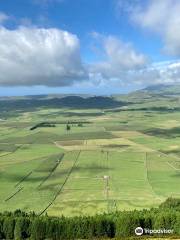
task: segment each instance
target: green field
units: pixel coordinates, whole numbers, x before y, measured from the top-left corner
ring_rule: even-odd
[[[20,209],[27,211],[34,211],[40,214],[46,213],[57,216],[64,215],[68,216],[79,215],[92,215],[96,213],[109,212],[120,210],[125,210],[149,208],[157,206],[168,197],[180,197],[180,191],[178,187],[180,178],[180,112],[178,108],[178,100],[173,102],[171,98],[160,97],[159,104],[163,109],[157,110],[154,98],[140,102],[140,97],[133,98],[130,94],[130,97],[116,97],[117,102],[121,99],[126,102],[132,101],[126,108],[116,106],[107,108],[99,107],[84,108],[70,107],[36,107],[31,110],[25,107],[19,111],[10,108],[10,114],[1,112],[0,133],[0,211]],[[31,132],[30,127],[42,122],[55,122],[55,127],[39,127]],[[69,124],[71,128],[68,132],[65,126],[69,121],[76,121]],[[172,104],[173,110],[166,109],[167,104]],[[81,121],[85,121],[81,126],[77,123]]]

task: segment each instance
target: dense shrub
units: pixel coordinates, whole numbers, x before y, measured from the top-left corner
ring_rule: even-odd
[[[135,236],[134,229],[140,226],[147,229],[174,229],[174,236],[180,236],[180,213],[179,206],[180,200],[174,199],[169,199],[158,208],[153,208],[149,210],[116,212],[116,213],[96,215],[92,217],[88,216],[74,217],[70,218],[62,217],[39,216],[34,213],[27,213],[16,210],[14,213],[10,212],[5,212],[0,214],[0,239],[10,239],[21,240],[26,239],[39,240],[50,239],[48,240],[92,239],[96,238],[131,237]]]

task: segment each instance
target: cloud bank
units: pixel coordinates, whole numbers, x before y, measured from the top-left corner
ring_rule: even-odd
[[[180,82],[180,60],[157,63],[151,63],[150,59],[142,53],[137,51],[131,42],[125,42],[115,36],[109,35],[105,35],[95,32],[93,34],[93,42],[97,44],[98,50],[101,54],[100,60],[89,63],[83,63],[80,51],[80,42],[77,36],[69,32],[54,28],[46,28],[29,25],[25,26],[20,26],[14,29],[8,29],[2,24],[9,20],[9,16],[4,13],[0,12],[0,86],[35,86],[39,85],[52,87],[57,86],[70,86],[74,84],[78,86],[82,84],[91,85],[107,86],[114,85],[118,87],[126,85],[146,85],[160,83],[173,83]],[[178,30],[180,21],[180,4],[179,0],[152,0],[142,5],[139,0],[125,2],[121,0],[118,8],[123,8],[129,16],[131,21],[142,28],[154,32],[162,37],[164,44],[164,51],[170,55],[180,56],[180,34]]]
[[[137,52],[131,43],[127,43],[122,41],[114,36],[104,36],[97,33],[93,33],[93,35],[97,41],[97,39],[101,41],[102,51],[102,55],[105,61],[99,61],[90,65],[89,67],[90,79],[96,84],[107,86],[111,85],[119,87],[123,86],[134,85],[139,85],[139,86],[163,83],[176,83],[180,82],[180,61],[169,61],[154,63],[152,63],[148,57],[141,53]]]
[[[12,30],[7,29],[1,25],[0,30],[0,86],[30,86],[35,85],[58,86],[63,86],[72,85],[75,81],[80,81],[86,78],[86,73],[81,60],[80,51],[80,46],[78,38],[74,35],[68,32],[53,28],[47,29],[32,27],[22,27]]]
[[[104,60],[94,63],[89,66],[89,70],[91,78],[92,80],[93,78],[97,81],[101,82],[110,80],[114,82],[114,81],[122,83],[123,81],[127,81],[124,78],[129,71],[136,71],[141,68],[144,67],[147,62],[147,60],[146,56],[141,53],[139,53],[136,51],[131,43],[127,43],[122,41],[114,36],[108,35],[110,36],[104,36],[97,33],[92,34],[95,36],[96,40],[100,41],[100,45],[102,49],[101,48],[103,57],[104,55]]]
[[[180,30],[179,32],[180,26],[180,1],[178,0],[149,0],[147,5],[146,6],[142,6],[142,4],[137,4],[135,8],[130,10],[130,16],[131,20],[143,28],[143,29],[152,31],[161,36],[164,43],[164,47],[163,49],[166,54],[168,54],[176,56],[180,56]]]

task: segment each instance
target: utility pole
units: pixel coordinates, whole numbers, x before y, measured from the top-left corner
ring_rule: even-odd
[[[108,166],[109,166],[108,162],[109,158],[109,151],[107,151],[107,162],[106,160],[107,164],[106,162],[107,166],[107,172],[108,170]]]
[[[109,151],[107,151],[107,162],[109,158]]]
[[[107,202],[107,210],[109,211],[108,207],[109,205],[109,181],[110,177],[106,175],[103,177],[104,183],[104,189],[105,195]]]
[[[103,177],[105,185],[104,187],[104,191],[106,196],[107,201],[109,197],[109,179],[110,177],[109,176],[105,176]]]

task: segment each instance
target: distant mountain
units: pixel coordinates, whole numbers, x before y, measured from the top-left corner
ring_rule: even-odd
[[[83,98],[93,97],[93,95],[87,94],[42,94],[38,95],[32,95],[16,96],[0,96],[0,100],[43,100],[47,99],[60,98],[58,99],[72,96],[82,97]]]
[[[145,88],[131,92],[127,94],[121,95],[115,95],[114,97],[116,100],[125,101],[133,103],[138,103],[147,102],[153,100],[153,102],[156,98],[156,101],[162,100],[162,99],[179,97],[180,95],[180,84],[159,84],[155,85],[151,85]]]
[[[91,108],[94,109],[98,108],[102,109],[109,108],[113,108],[125,106],[129,104],[130,103],[118,100],[117,100],[111,97],[100,96],[88,97],[74,96],[70,95],[72,96],[58,97],[54,97],[50,98],[45,96],[41,97],[37,96],[37,97],[33,96],[32,98],[28,96],[28,98],[15,98],[1,99],[0,102],[0,107],[1,111],[5,111],[6,109],[19,111],[30,110],[28,111],[41,107],[64,108],[62,107],[81,109]]]
[[[140,91],[140,92],[144,92],[156,94],[171,95],[180,95],[180,84],[158,84],[156,85],[152,85],[145,88],[141,90]]]

